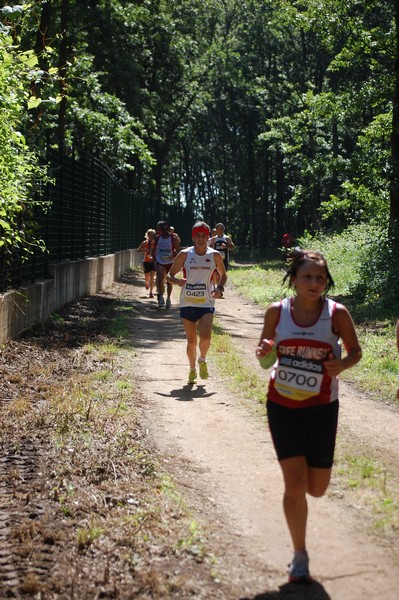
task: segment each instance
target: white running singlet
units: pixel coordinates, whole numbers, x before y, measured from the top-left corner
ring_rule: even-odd
[[[212,274],[215,269],[215,262],[214,258],[216,251],[208,246],[204,255],[199,255],[195,253],[193,245],[188,250],[185,262],[184,269],[187,281],[185,285],[181,290],[180,301],[180,307],[196,307],[201,308],[214,307],[215,300],[211,293],[213,288],[211,282]]]
[[[161,235],[157,239],[156,254],[156,262],[160,264],[164,264],[166,265],[170,264],[174,262],[174,257],[173,238],[172,234],[165,238]]]
[[[227,245],[227,237],[224,233],[222,236],[217,236],[213,243],[213,249],[218,250],[222,257],[224,261],[228,259],[229,251],[228,253],[228,248],[221,248],[222,245]]]

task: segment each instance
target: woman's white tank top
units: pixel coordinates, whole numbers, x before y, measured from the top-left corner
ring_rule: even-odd
[[[293,298],[286,298],[281,301],[280,315],[275,332],[275,341],[277,349],[277,359],[272,372],[269,384],[268,399],[287,407],[302,407],[328,403],[338,399],[338,381],[336,377],[328,377],[323,364],[331,354],[335,357],[341,357],[341,347],[338,342],[339,338],[332,330],[332,318],[336,305],[331,299],[325,298],[319,315],[316,321],[308,326],[299,325],[295,322],[292,311]]]

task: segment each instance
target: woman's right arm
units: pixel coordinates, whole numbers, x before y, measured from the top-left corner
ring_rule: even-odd
[[[256,349],[256,354],[258,358],[264,357],[272,351],[274,343],[275,331],[280,315],[280,302],[276,302],[271,304],[267,309],[264,317],[264,321],[259,343]]]

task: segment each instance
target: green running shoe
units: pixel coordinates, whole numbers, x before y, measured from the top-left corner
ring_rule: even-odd
[[[203,379],[208,379],[209,375],[208,371],[207,362],[205,361],[198,361],[200,378]]]
[[[197,373],[195,369],[190,369],[188,379],[188,383],[191,384],[195,383],[195,382],[197,378]]]

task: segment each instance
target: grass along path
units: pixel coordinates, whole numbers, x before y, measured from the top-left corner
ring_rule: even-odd
[[[117,284],[102,294],[82,299],[59,310],[45,326],[38,325],[18,340],[9,342],[0,352],[2,415],[2,459],[0,463],[0,531],[2,554],[0,565],[0,597],[71,598],[131,598],[184,599],[193,595],[198,598],[221,598],[220,591],[213,572],[214,559],[202,531],[140,425],[141,402],[130,370],[137,353],[128,340],[135,310],[127,286],[119,288]]]

